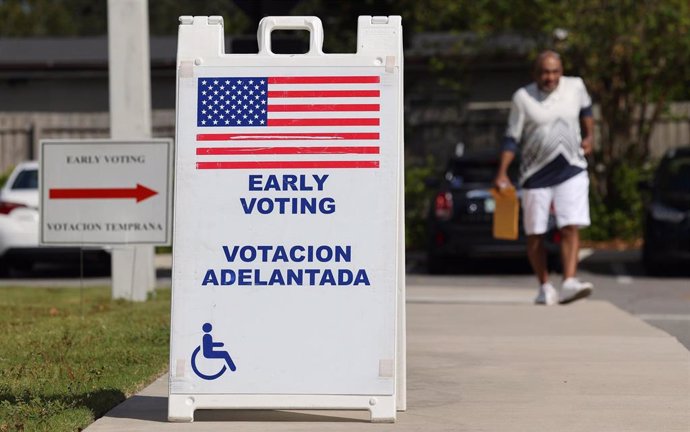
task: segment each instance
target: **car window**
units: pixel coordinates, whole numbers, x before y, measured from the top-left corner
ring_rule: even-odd
[[[13,184],[11,188],[14,189],[26,190],[27,189],[38,189],[38,171],[35,169],[31,170],[26,170],[20,171]]]
[[[690,193],[690,157],[682,157],[680,158],[670,159],[660,171],[658,185],[661,190],[675,192]]]

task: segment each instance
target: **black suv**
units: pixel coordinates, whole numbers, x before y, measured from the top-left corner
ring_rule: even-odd
[[[521,258],[526,260],[526,237],[523,230],[521,219],[519,223],[519,238],[514,241],[494,239],[492,233],[493,214],[495,203],[490,191],[497,171],[499,161],[497,152],[468,154],[461,157],[454,157],[449,161],[442,179],[428,181],[427,184],[437,189],[428,214],[427,265],[429,272],[434,273],[442,272],[447,266],[460,258]],[[555,220],[552,215],[549,222],[549,231],[546,235],[546,245],[549,256],[549,268],[560,269],[559,249],[560,235],[555,229]],[[512,182],[517,185],[517,168],[520,161],[514,160],[509,175]]]
[[[643,260],[648,273],[660,273],[665,270],[680,269],[681,262],[690,263],[690,146],[671,150],[664,156],[655,172],[653,180],[649,188],[651,192],[651,199],[645,208],[644,229]]]

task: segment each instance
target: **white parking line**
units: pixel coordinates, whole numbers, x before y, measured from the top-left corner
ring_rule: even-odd
[[[637,314],[635,316],[643,320],[648,321],[690,321],[690,314]]]
[[[583,248],[579,250],[578,255],[578,260],[581,261],[592,255],[594,253],[594,249],[590,248]]]
[[[406,303],[413,304],[529,304],[533,303],[533,299],[522,296],[503,296],[499,297],[483,296],[467,296],[463,297],[459,296],[453,297],[435,297],[413,296],[408,296],[406,299]]]
[[[616,276],[616,282],[620,284],[628,285],[633,283],[633,279],[631,276],[627,275],[627,271],[624,265],[621,262],[611,263],[611,268],[613,272]]]

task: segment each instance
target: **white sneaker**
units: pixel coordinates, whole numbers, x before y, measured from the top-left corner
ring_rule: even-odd
[[[579,281],[577,278],[572,277],[563,281],[561,289],[560,304],[567,304],[590,296],[593,290],[593,283]]]
[[[554,305],[558,303],[558,292],[549,281],[540,286],[538,294],[534,302],[538,305],[545,305],[549,306]]]

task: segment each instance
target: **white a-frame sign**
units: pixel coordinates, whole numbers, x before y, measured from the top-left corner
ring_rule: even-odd
[[[402,33],[400,16],[358,18],[358,48],[356,54],[323,54],[323,27],[317,17],[269,17],[262,19],[258,33],[259,54],[225,54],[222,17],[181,17],[178,51],[173,280],[169,405],[170,421],[192,421],[195,409],[369,409],[372,421],[392,422],[405,405],[402,65]],[[277,29],[304,30],[310,33],[310,50],[304,54],[276,54],[271,51],[271,32]]]

